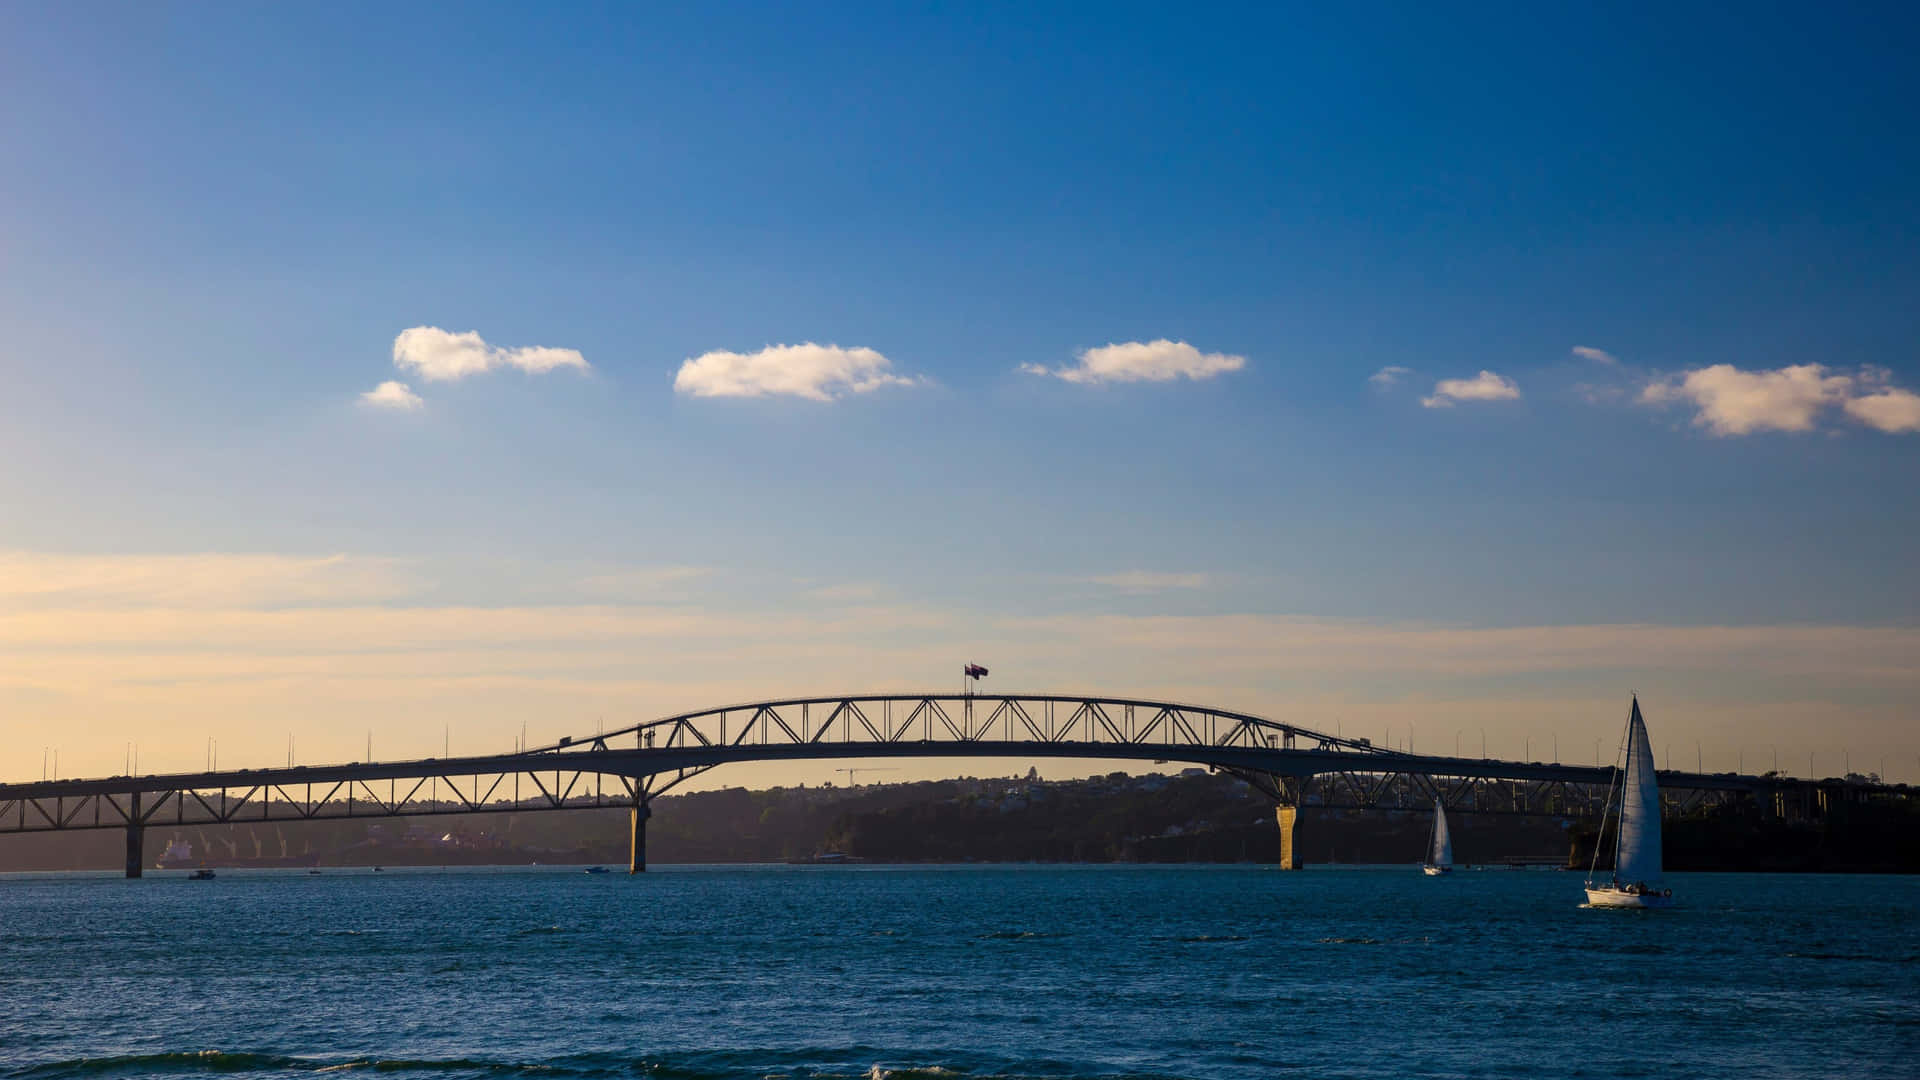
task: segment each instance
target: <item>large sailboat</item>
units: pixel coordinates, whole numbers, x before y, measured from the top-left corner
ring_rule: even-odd
[[[1610,880],[1596,883],[1592,867],[1584,890],[1590,907],[1661,908],[1672,906],[1672,891],[1662,886],[1661,803],[1651,747],[1636,695],[1633,701],[1623,743],[1624,768],[1620,773],[1614,866]],[[1593,867],[1597,867],[1600,847],[1596,844]],[[1606,816],[1603,812],[1601,839],[1604,839]]]
[[[1448,825],[1442,802],[1436,797],[1427,858],[1422,865],[1423,872],[1429,876],[1438,876],[1450,873],[1453,868],[1452,849]]]

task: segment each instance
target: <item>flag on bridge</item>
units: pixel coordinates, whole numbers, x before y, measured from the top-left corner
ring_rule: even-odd
[[[964,676],[971,678],[981,678],[987,676],[989,672],[987,668],[976,664],[968,663],[964,669]]]

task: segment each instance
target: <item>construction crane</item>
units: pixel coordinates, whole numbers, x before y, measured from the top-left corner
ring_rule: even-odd
[[[896,768],[882,767],[860,767],[856,768],[842,767],[833,771],[847,774],[848,787],[856,786],[855,777],[858,772],[900,771]]]

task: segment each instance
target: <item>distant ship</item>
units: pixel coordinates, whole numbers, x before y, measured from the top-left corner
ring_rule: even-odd
[[[186,840],[176,838],[167,847],[155,864],[156,869],[174,869],[190,867],[196,865],[191,846]]]
[[[320,861],[320,852],[314,852],[298,855],[216,858],[205,855],[196,857],[188,840],[177,838],[171,841],[154,865],[156,869],[180,869],[201,867],[216,862],[220,865],[260,868],[314,867]]]

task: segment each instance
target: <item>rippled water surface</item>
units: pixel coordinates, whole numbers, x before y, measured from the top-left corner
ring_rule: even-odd
[[[1676,875],[1682,908],[1657,914],[1582,910],[1576,874],[1493,871],[1428,880],[1409,869],[1288,873],[1246,867],[661,868],[637,878],[562,870],[224,872],[212,883],[178,877],[0,876],[0,1077],[278,1075],[335,1070],[414,1076],[825,1077],[829,1076],[1130,1077],[1914,1076],[1920,1047],[1920,879]]]

